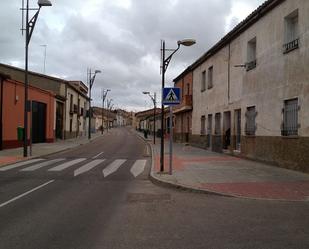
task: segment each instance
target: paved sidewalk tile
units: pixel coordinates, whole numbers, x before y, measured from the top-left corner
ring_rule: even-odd
[[[216,153],[198,148],[173,143],[173,174],[169,176],[169,162],[168,145],[167,141],[165,145],[164,162],[164,173],[160,174],[160,148],[159,144],[154,145],[151,143],[153,150],[153,163],[152,176],[158,181],[190,189],[199,190],[216,193],[229,196],[262,199],[294,201],[309,201],[309,175],[304,173],[281,168],[265,164],[223,154]]]

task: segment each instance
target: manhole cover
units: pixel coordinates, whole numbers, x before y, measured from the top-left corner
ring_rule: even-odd
[[[171,198],[170,194],[158,194],[140,193],[128,193],[127,196],[127,201],[130,202],[146,202],[163,201],[167,201],[171,200]]]

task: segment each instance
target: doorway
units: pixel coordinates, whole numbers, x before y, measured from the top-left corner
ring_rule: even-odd
[[[63,139],[63,105],[64,107],[63,103],[57,101],[56,104],[56,138],[61,139]]]
[[[223,148],[226,149],[228,149],[231,144],[231,113],[229,110],[228,112],[224,112],[224,144]]]
[[[235,148],[236,150],[240,151],[241,141],[241,109],[237,109],[239,110],[235,110]]]
[[[212,117],[213,119],[212,114],[208,114],[207,130],[207,145],[210,150],[212,147]]]
[[[46,142],[46,104],[44,103],[39,102],[35,101],[32,101],[32,142],[35,143],[42,143]]]

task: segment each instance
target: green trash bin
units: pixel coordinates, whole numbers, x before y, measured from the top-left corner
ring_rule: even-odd
[[[18,141],[23,141],[24,139],[24,128],[22,127],[17,127],[17,135]]]

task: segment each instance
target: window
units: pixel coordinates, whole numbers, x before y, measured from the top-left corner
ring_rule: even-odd
[[[256,119],[257,113],[255,107],[256,106],[251,106],[253,107],[248,107],[245,115],[246,117],[246,122],[245,133],[246,135],[250,135],[254,136],[256,131]]]
[[[283,44],[284,53],[287,53],[299,47],[299,37],[298,18],[298,10],[296,10],[286,17],[285,18],[284,23],[285,27],[284,40],[284,46]]]
[[[190,85],[191,84],[187,83],[187,95],[190,95]]]
[[[73,113],[73,96],[74,95],[70,94],[70,113]]]
[[[298,121],[298,112],[299,108],[298,103],[298,99],[290,99],[292,100],[287,100],[284,102],[283,115],[283,124],[281,130],[282,135],[285,136],[297,136],[298,134],[298,126],[299,128]]]
[[[215,116],[215,135],[221,135],[221,113],[216,113]]]
[[[254,38],[248,42],[247,49],[247,57],[246,70],[249,71],[255,68],[256,66],[256,47],[257,43],[256,41],[256,37]]]
[[[205,135],[205,123],[206,119],[204,115],[202,116],[201,117],[201,135]]]
[[[72,131],[73,121],[74,120],[70,119],[70,134]]]
[[[202,72],[201,85],[201,90],[202,92],[206,90],[206,71],[204,71]]]
[[[212,66],[208,68],[208,85],[207,83],[208,89],[211,89],[213,86],[213,66]]]

